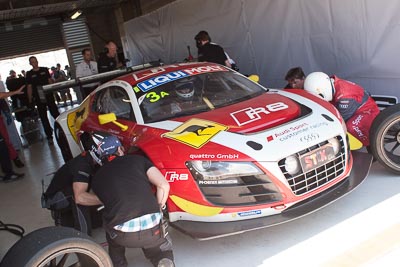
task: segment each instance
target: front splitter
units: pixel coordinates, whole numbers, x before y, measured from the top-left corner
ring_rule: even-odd
[[[206,240],[243,233],[249,231],[265,228],[291,221],[316,211],[339,199],[352,191],[362,183],[368,175],[372,161],[372,155],[360,152],[352,152],[353,158],[353,166],[350,175],[343,181],[321,193],[297,204],[291,207],[279,214],[260,218],[229,222],[204,222],[182,221],[176,221],[169,224],[181,232],[199,240]]]

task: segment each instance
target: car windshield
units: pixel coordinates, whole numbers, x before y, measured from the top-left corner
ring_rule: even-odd
[[[183,116],[191,115],[220,108],[246,100],[266,92],[262,87],[237,73],[229,71],[223,72],[215,72],[187,77],[163,84],[147,92],[138,98],[139,104],[145,124]]]

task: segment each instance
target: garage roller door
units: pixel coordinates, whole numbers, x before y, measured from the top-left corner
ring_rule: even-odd
[[[16,22],[9,22],[0,24],[0,59],[36,53],[38,52],[52,50],[62,48],[64,47],[61,29],[61,21],[57,18],[39,18]]]

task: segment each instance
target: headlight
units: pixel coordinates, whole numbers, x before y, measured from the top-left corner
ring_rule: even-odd
[[[200,176],[202,180],[219,180],[249,175],[259,175],[263,173],[257,166],[250,162],[233,162],[211,161],[188,161],[187,164],[190,171],[196,175],[193,176]]]
[[[290,156],[288,156],[285,160],[285,168],[288,173],[293,176],[294,175],[300,172],[301,168],[300,163],[297,157],[298,156],[292,155]]]
[[[332,138],[327,141],[331,144],[331,145],[333,149],[335,155],[337,155],[340,151],[340,144],[339,140],[335,138]]]

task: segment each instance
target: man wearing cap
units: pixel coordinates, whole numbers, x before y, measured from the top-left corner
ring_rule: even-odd
[[[114,267],[124,267],[128,265],[125,255],[125,248],[141,248],[146,256],[154,266],[163,267],[170,267],[174,266],[171,240],[162,220],[161,208],[165,206],[169,192],[169,185],[162,174],[146,157],[139,155],[124,155],[124,150],[118,139],[107,139],[100,145],[101,157],[103,165],[95,175],[92,184],[93,190],[104,205],[103,220],[110,254]],[[152,189],[153,185],[157,188],[155,195]]]

